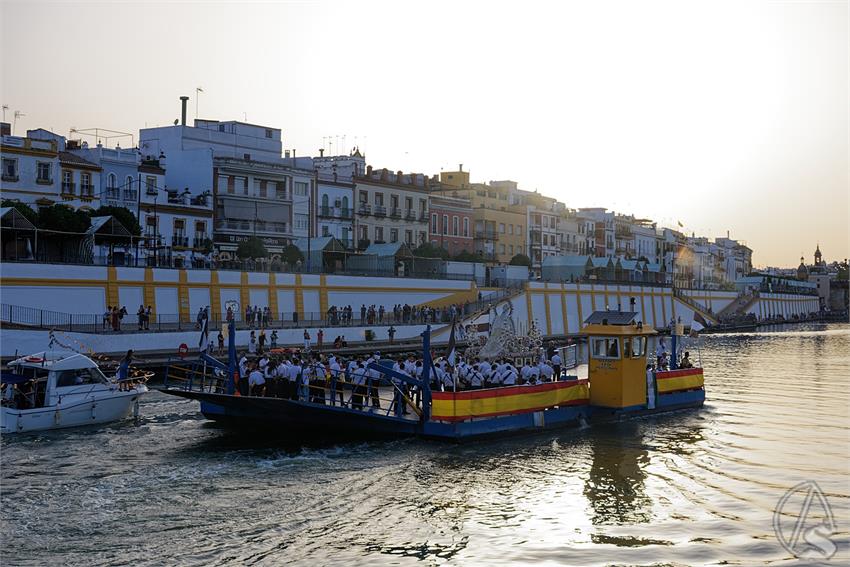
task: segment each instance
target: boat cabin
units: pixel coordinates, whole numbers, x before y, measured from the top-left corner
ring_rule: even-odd
[[[657,334],[655,330],[636,321],[638,314],[634,312],[612,311],[597,311],[585,320],[581,333],[588,336],[588,377],[590,384],[590,403],[595,406],[621,409],[645,405],[647,401],[647,390],[646,371],[648,338]]]
[[[8,364],[10,372],[2,374],[2,405],[19,409],[30,409],[56,405],[63,397],[79,394],[87,394],[95,390],[110,390],[113,386],[92,359],[80,354],[51,351],[47,351],[18,358]]]

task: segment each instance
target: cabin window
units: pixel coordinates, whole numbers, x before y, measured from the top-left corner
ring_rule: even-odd
[[[600,359],[619,359],[619,340],[615,337],[593,337],[591,340],[591,350],[593,358]]]
[[[636,337],[632,338],[624,338],[623,353],[624,358],[640,358],[645,356],[645,349],[646,341],[645,337]]]
[[[102,375],[97,369],[89,368],[78,369],[59,371],[57,374],[57,387],[62,387],[84,385],[98,384],[102,382]]]

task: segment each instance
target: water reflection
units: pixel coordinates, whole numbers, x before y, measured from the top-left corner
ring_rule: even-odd
[[[646,474],[643,469],[649,464],[648,452],[645,447],[640,423],[623,423],[601,429],[592,446],[592,462],[583,492],[592,510],[590,518],[593,525],[618,525],[650,522],[651,517],[651,502],[645,491]]]

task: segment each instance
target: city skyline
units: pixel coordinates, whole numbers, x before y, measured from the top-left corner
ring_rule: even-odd
[[[135,22],[119,39],[75,34],[69,52],[89,67],[81,81],[77,66],[49,64],[58,51],[52,42],[29,42],[24,27],[11,26],[2,41],[7,60],[1,99],[18,135],[42,126],[65,136],[71,128],[104,127],[138,133],[139,128],[170,124],[179,114],[178,95],[190,95],[190,120],[195,117],[196,87],[204,88],[197,102],[201,118],[246,120],[283,129],[284,147],[315,156],[330,136],[335,154],[359,144],[372,166],[431,174],[465,165],[475,181],[509,178],[575,208],[597,206],[655,220],[661,225],[714,238],[730,234],[753,248],[755,265],[791,266],[802,254],[808,259],[817,243],[830,261],[848,257],[847,4],[726,3],[708,10],[696,5],[620,5],[611,19],[591,6],[569,5],[554,13],[537,5],[520,13],[498,4],[485,12],[465,5],[444,12],[411,5],[366,3],[364,9],[335,3],[265,4],[239,8],[223,3],[179,3],[151,12],[134,3],[115,6],[10,2],[3,5],[4,20],[37,19],[44,22],[44,33],[61,35],[70,22]],[[56,104],[56,85],[61,85],[61,100]],[[178,31],[162,22],[179,22]]]

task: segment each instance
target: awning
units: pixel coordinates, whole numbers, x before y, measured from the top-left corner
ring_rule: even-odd
[[[266,222],[289,223],[291,219],[291,205],[280,203],[261,203],[253,201],[238,199],[223,199],[224,215],[226,219],[242,220],[247,220],[251,221],[255,219]]]

